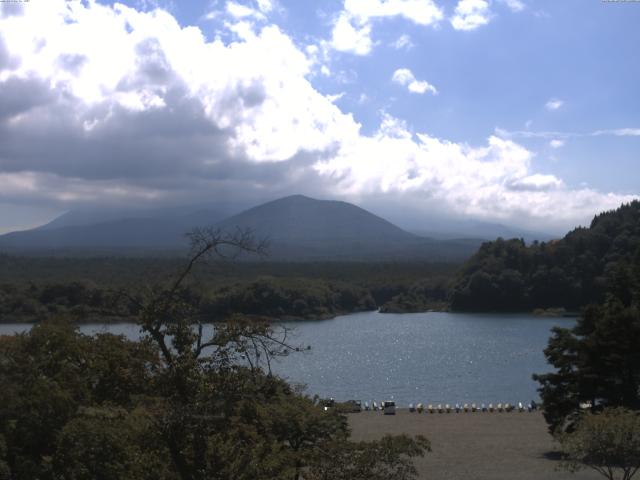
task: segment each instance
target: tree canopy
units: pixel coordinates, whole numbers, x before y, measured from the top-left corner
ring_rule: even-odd
[[[581,405],[588,405],[591,410],[596,411],[605,407],[624,407],[636,410],[640,409],[640,256],[636,255],[633,262],[617,266],[604,303],[587,307],[572,329],[554,328],[545,353],[549,362],[556,370],[552,373],[534,375],[534,379],[540,382],[540,392],[544,405],[546,418],[553,432],[571,427],[577,416]]]
[[[640,468],[640,416],[637,412],[619,408],[611,408],[596,414],[588,412],[581,416],[574,431],[559,436],[563,454],[562,466],[569,471],[575,472],[586,466],[596,471],[609,480],[631,480]]]
[[[603,302],[606,294],[618,280],[619,267],[631,262],[634,257],[640,255],[640,201],[634,201],[617,209],[597,215],[588,228],[577,228],[559,240],[526,245],[524,241],[517,239],[507,240],[501,239],[483,244],[479,250],[463,267],[454,282],[451,294],[451,307],[455,310],[466,311],[519,311],[543,308],[563,307],[574,311],[589,304]]]

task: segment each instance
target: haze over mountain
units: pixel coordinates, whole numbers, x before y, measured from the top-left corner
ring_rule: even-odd
[[[63,251],[73,252],[86,251],[117,253],[122,250],[159,249],[178,249],[186,247],[185,233],[197,226],[212,225],[224,218],[225,214],[213,209],[189,208],[185,207],[172,209],[118,210],[88,210],[72,211],[62,215],[49,223],[31,230],[11,233],[0,236],[0,248],[22,251],[56,252]]]
[[[187,247],[186,232],[197,226],[214,226],[229,232],[239,228],[249,228],[260,238],[268,238],[270,243],[270,258],[277,260],[368,260],[417,259],[446,260],[466,258],[480,245],[480,239],[435,240],[410,233],[363,209],[345,202],[313,199],[300,195],[294,195],[257,206],[225,219],[222,213],[213,209],[209,210],[184,208],[137,211],[103,211],[97,219],[92,219],[90,212],[70,212],[41,227],[28,231],[11,233],[0,237],[0,248],[10,251],[31,252],[136,253],[183,250]]]
[[[421,236],[426,236],[442,240],[460,238],[473,238],[487,240],[494,240],[499,237],[507,239],[514,238],[521,238],[527,242],[540,241],[547,241],[561,236],[545,232],[528,230],[496,223],[470,220],[434,219],[429,223],[428,229],[407,229],[411,232]]]

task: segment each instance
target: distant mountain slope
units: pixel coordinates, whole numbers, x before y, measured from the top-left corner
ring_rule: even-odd
[[[227,208],[209,208],[205,206],[191,206],[156,208],[101,208],[73,210],[63,214],[46,224],[36,228],[38,230],[51,230],[73,226],[87,226],[135,219],[144,220],[154,219],[169,224],[190,224],[204,221],[208,224],[215,223],[228,216],[229,212]]]
[[[213,225],[221,220],[221,215],[213,210],[186,212],[182,215],[173,215],[137,218],[135,217],[110,219],[106,221],[91,223],[91,217],[87,212],[66,214],[44,226],[28,231],[14,232],[0,236],[0,249],[27,251],[34,250],[56,251],[63,250],[72,252],[74,249],[115,253],[122,249],[184,249],[187,245],[185,233],[197,226]]]
[[[640,201],[634,201],[615,210],[602,213],[594,218],[589,228],[577,228],[558,241],[537,243],[527,246],[518,240],[487,242],[480,249],[463,267],[453,288],[451,303],[454,310],[493,311],[505,311],[528,310],[535,308],[564,307],[568,309],[577,309],[590,303],[599,303],[603,301],[606,293],[615,289],[625,289],[633,282],[640,282]]]
[[[270,258],[296,260],[363,260],[367,259],[404,260],[411,258],[448,260],[468,257],[478,245],[480,241],[441,241],[420,237],[405,231],[391,223],[355,205],[340,201],[318,200],[300,195],[294,195],[260,205],[220,222],[218,226],[226,230],[238,228],[251,228],[257,237],[270,239]]]
[[[472,238],[486,240],[493,240],[501,237],[505,239],[517,238],[525,240],[527,243],[535,241],[549,241],[560,236],[547,233],[532,231],[504,225],[499,223],[481,222],[470,220],[465,221],[461,220],[453,220],[449,222],[443,222],[440,220],[429,225],[429,229],[411,230],[415,234],[443,240],[449,239],[466,238]]]
[[[313,240],[318,242],[344,240],[378,239],[403,241],[416,239],[417,236],[407,232],[387,221],[361,208],[347,202],[314,199],[300,195],[294,195],[263,204],[245,211],[220,222],[218,226],[227,229],[239,226],[252,228],[257,234],[266,235],[272,239],[294,242],[298,240]]]
[[[477,240],[459,240],[439,241],[414,235],[363,209],[345,202],[318,200],[299,195],[294,195],[260,205],[223,220],[212,211],[181,212],[164,215],[154,212],[142,218],[115,218],[113,213],[107,212],[102,216],[109,221],[91,223],[91,216],[81,212],[67,214],[40,228],[23,232],[15,232],[0,237],[0,249],[27,251],[39,250],[72,252],[77,250],[119,253],[134,249],[138,252],[148,249],[154,252],[161,250],[184,250],[187,245],[184,233],[195,227],[212,225],[226,231],[249,227],[257,238],[268,238],[270,258],[274,260],[406,260],[411,259],[434,260],[457,260],[468,258],[481,242]]]

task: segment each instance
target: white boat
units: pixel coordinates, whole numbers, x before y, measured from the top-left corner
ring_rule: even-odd
[[[375,411],[379,410],[378,409],[378,405],[376,401],[373,401],[372,404],[372,409]]]
[[[370,406],[368,401],[365,401],[364,406],[365,411],[369,411],[370,410]]]

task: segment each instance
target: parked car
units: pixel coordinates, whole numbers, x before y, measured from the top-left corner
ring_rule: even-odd
[[[361,412],[362,410],[362,402],[359,400],[350,400],[346,402],[351,408],[351,412],[356,413]]]

